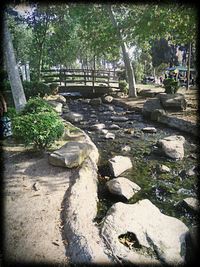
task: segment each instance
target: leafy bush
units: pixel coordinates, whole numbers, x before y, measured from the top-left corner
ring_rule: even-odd
[[[17,116],[17,113],[15,108],[13,107],[8,107],[7,112],[8,117],[11,119],[12,119]]]
[[[49,86],[41,82],[29,81],[23,81],[23,86],[26,97],[28,100],[31,97],[39,96],[38,95],[42,97],[46,94],[50,94],[51,92],[51,90]]]
[[[64,131],[64,127],[63,123],[57,114],[53,112],[42,112],[38,113],[34,113],[21,116],[17,116],[13,118],[13,123],[12,121],[13,129],[13,135],[18,139],[22,140],[26,146],[31,144],[32,143],[36,149],[43,150],[51,146],[54,141],[61,137]]]
[[[52,106],[45,101],[45,100],[40,97],[33,97],[35,98],[30,98],[21,113],[23,115],[25,115],[31,113],[48,112],[55,112]]]
[[[180,86],[178,81],[175,81],[175,80],[171,78],[168,78],[163,81],[163,82],[165,90],[165,93],[170,94],[175,94],[178,90]]]
[[[119,82],[119,86],[120,90],[127,94],[128,92],[128,85],[126,81],[124,80],[120,80]]]

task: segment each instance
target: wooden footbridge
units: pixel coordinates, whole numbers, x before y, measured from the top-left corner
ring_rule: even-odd
[[[107,93],[111,91],[119,91],[119,79],[118,72],[111,70],[105,70],[83,69],[50,69],[48,70],[42,70],[41,75],[42,73],[42,81],[47,84],[54,83],[59,83],[59,93],[78,92],[82,95],[89,94],[101,95]]]

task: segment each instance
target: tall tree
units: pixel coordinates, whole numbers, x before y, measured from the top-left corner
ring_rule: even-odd
[[[128,53],[127,46],[125,42],[121,32],[119,28],[113,12],[111,5],[108,5],[106,6],[109,13],[110,18],[112,22],[113,26],[116,30],[118,37],[120,41],[121,49],[122,49],[123,57],[127,74],[128,78],[129,92],[129,97],[137,97],[137,92],[136,87],[135,78],[132,65]]]
[[[23,88],[19,73],[19,70],[17,65],[13,47],[12,40],[7,23],[6,18],[4,18],[4,50],[6,66],[7,71],[11,86],[12,93],[16,110],[17,112],[23,109],[26,103],[26,99]]]

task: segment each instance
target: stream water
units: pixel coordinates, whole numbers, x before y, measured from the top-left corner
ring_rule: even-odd
[[[99,168],[99,190],[98,194],[99,200],[96,220],[99,224],[111,205],[118,201],[122,201],[126,203],[134,203],[139,200],[147,198],[161,210],[164,214],[178,218],[182,221],[189,227],[196,224],[197,214],[193,211],[179,204],[182,200],[188,197],[197,197],[197,156],[196,152],[197,146],[196,140],[192,137],[173,129],[161,126],[145,120],[142,115],[124,108],[116,106],[112,104],[102,104],[99,106],[91,106],[86,99],[69,99],[67,103],[69,110],[83,115],[83,120],[78,122],[73,122],[74,125],[84,130],[91,138],[97,147],[100,153]],[[129,156],[133,164],[133,168],[125,172],[121,176],[126,177],[140,186],[141,190],[128,200],[116,196],[110,193],[105,185],[110,176],[109,169],[107,164],[109,159],[116,155]],[[186,141],[184,146],[185,154],[183,160],[175,161],[161,154],[156,153],[155,146],[158,140],[171,135],[181,135],[185,137]],[[100,131],[91,130],[91,126],[98,123],[106,124],[104,128],[115,135],[115,139],[106,139],[105,134]],[[170,168],[170,173],[159,173],[157,170],[157,164],[164,164]],[[157,133],[144,133],[141,129],[145,127],[156,127]],[[111,119],[112,116],[119,117],[126,117],[127,121],[116,122]],[[110,129],[111,124],[116,124],[121,128],[117,129]],[[126,146],[129,151],[122,150]]]

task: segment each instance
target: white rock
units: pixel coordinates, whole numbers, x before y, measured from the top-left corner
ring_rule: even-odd
[[[170,171],[170,168],[165,165],[161,164],[157,166],[158,171],[161,173],[170,173],[171,169]]]
[[[124,146],[124,148],[123,146],[121,150],[126,152],[131,151],[131,147],[127,145]]]
[[[188,207],[196,211],[198,211],[198,200],[197,199],[192,197],[187,197],[189,198],[185,198],[183,201]]]
[[[97,123],[99,124],[95,124],[91,126],[91,129],[96,130],[101,130],[105,128],[105,124],[101,123]]]
[[[120,126],[115,124],[111,124],[113,125],[110,125],[109,129],[115,130],[119,130],[120,128]]]
[[[120,117],[115,116],[111,116],[111,120],[114,121],[119,122],[123,122],[128,121],[128,118],[123,116],[118,116]]]
[[[129,157],[121,156],[116,156],[112,158],[108,161],[108,162],[110,169],[114,177],[118,177],[120,174],[129,169],[132,168],[132,163]]]
[[[189,231],[187,226],[179,220],[173,217],[167,216],[161,213],[160,210],[147,199],[145,199],[133,204],[126,204],[119,202],[113,205],[107,213],[106,217],[105,217],[101,231],[102,235],[105,236],[112,249],[114,254],[118,257],[132,263],[152,263],[152,261],[157,262],[156,258],[152,258],[147,254],[145,257],[139,249],[138,250],[130,249],[119,241],[119,236],[128,232],[135,234],[136,237],[140,245],[147,248],[156,253],[161,260],[168,264],[182,264],[184,261],[185,234]]]
[[[137,184],[133,182],[126,178],[122,177],[118,177],[118,178],[113,179],[107,182],[106,185],[111,193],[126,197],[128,199],[129,199],[137,192],[141,189]]]
[[[106,129],[102,129],[101,132],[106,135],[108,132],[108,130]]]
[[[108,132],[105,136],[106,139],[115,139],[115,134],[113,133]]]
[[[165,155],[171,158],[176,160],[180,160],[183,159],[184,155],[184,146],[185,138],[182,136],[173,135],[173,136],[166,137],[158,141],[158,145],[160,146],[162,151],[163,151]]]
[[[151,133],[156,133],[157,131],[158,130],[154,127],[145,127],[141,130],[144,132]]]

